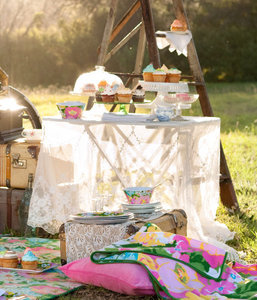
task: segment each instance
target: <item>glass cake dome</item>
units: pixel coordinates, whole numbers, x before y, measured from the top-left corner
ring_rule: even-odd
[[[74,90],[70,93],[74,94],[85,95],[92,95],[96,92],[106,87],[107,86],[111,86],[114,91],[120,87],[120,86],[124,86],[122,81],[117,75],[111,74],[105,71],[105,67],[103,66],[95,66],[95,70],[93,71],[81,74],[77,79],[75,83]]]

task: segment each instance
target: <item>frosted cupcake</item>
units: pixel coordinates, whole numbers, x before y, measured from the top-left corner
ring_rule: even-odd
[[[2,259],[2,267],[7,268],[17,268],[18,264],[18,258],[17,254],[13,251],[6,251]]]
[[[176,68],[170,68],[167,73],[167,81],[173,83],[178,83],[180,81],[181,75],[181,71]]]
[[[31,250],[30,250],[23,252],[25,253],[21,260],[22,268],[25,269],[33,270],[37,269],[38,263],[38,258],[33,254]]]
[[[92,93],[96,92],[96,88],[94,84],[93,83],[90,83],[86,84],[83,88],[83,92],[86,93]]]
[[[114,102],[115,97],[115,93],[111,87],[110,86],[106,86],[102,93],[101,92],[102,101],[107,103],[110,102]]]
[[[155,70],[155,69],[152,64],[150,64],[144,69],[143,70],[143,77],[144,81],[148,81],[152,82],[153,80],[153,73]]]
[[[117,94],[118,102],[125,103],[129,103],[131,101],[132,97],[132,93],[130,89],[129,88],[121,87],[117,89]]]
[[[189,102],[191,99],[190,95],[187,93],[177,93],[176,96],[179,100],[181,102]]]
[[[103,80],[98,83],[98,87],[99,91],[101,91],[102,92],[108,85],[106,81],[104,80]]]
[[[165,82],[166,76],[166,72],[164,71],[160,68],[156,69],[153,73],[153,78],[154,82]]]
[[[145,98],[145,93],[144,89],[140,86],[139,86],[133,91],[132,96],[133,102],[143,102]]]
[[[181,20],[175,19],[171,25],[170,28],[171,31],[186,31],[187,29],[187,27],[185,23],[180,21]]]

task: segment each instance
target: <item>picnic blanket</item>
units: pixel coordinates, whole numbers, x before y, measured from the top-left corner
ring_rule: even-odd
[[[7,298],[23,296],[21,299],[51,299],[61,295],[66,294],[80,287],[82,283],[74,282],[67,277],[60,271],[57,269],[53,269],[37,274],[32,274],[22,271],[13,270],[15,271],[2,270],[0,267],[0,290],[5,291],[5,295]],[[23,254],[24,250],[29,247],[35,255],[39,257],[40,262],[60,264],[60,245],[59,240],[54,239],[34,238],[8,237],[0,236],[0,251],[5,251],[7,246],[11,250],[15,251],[20,258]]]
[[[134,235],[127,239],[118,242],[99,251],[96,251],[90,255],[92,261],[99,264],[114,263],[134,263],[141,264],[146,270],[158,296],[163,299],[221,299],[233,298],[242,299],[257,299],[257,265],[253,265],[245,266],[238,263],[230,264],[226,264],[226,252],[212,245],[193,239],[171,233],[163,232],[155,225],[148,223]]]

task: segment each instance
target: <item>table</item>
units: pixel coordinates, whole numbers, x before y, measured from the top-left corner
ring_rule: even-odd
[[[94,201],[99,195],[107,198],[109,208],[117,209],[126,201],[122,188],[126,186],[153,186],[163,181],[161,185],[154,191],[152,201],[161,201],[164,208],[169,209],[180,208],[185,210],[188,216],[188,236],[211,242],[210,238],[225,241],[232,237],[226,226],[214,221],[219,201],[219,158],[220,136],[220,118],[208,117],[186,117],[188,121],[152,122],[146,121],[144,115],[137,115],[131,118],[121,117],[105,120],[100,117],[93,116],[89,113],[79,120],[64,120],[58,117],[43,117],[43,139],[37,167],[30,206],[28,224],[34,227],[41,227],[53,234],[58,232],[60,225],[68,221],[69,215],[82,211],[91,211],[94,207]]]

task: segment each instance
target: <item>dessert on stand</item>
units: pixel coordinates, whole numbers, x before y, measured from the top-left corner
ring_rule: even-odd
[[[113,111],[116,105],[120,105],[120,111],[127,115],[126,105],[130,105],[134,102],[138,103],[143,103],[145,96],[145,91],[142,87],[136,86],[133,90],[129,88],[125,87],[121,79],[116,75],[110,73],[106,71],[104,66],[95,66],[95,71],[90,72],[81,74],[76,81],[74,87],[73,91],[70,92],[72,95],[85,97],[89,97],[89,99],[94,106],[94,103],[101,112],[102,110],[97,104],[112,105],[111,111]],[[87,110],[91,108],[92,107],[87,107]]]
[[[197,100],[199,96],[198,94],[190,94],[189,91],[188,84],[185,82],[172,83],[168,82],[153,82],[139,81],[139,83],[146,91],[157,92],[156,98],[149,104],[136,104],[136,107],[146,108],[150,108],[152,114],[156,114],[156,117],[161,121],[167,121],[171,120],[176,121],[184,121],[188,120],[182,117],[182,109],[191,109],[191,104]],[[161,120],[158,118],[158,114],[161,111],[163,115],[167,114],[171,117]]]

